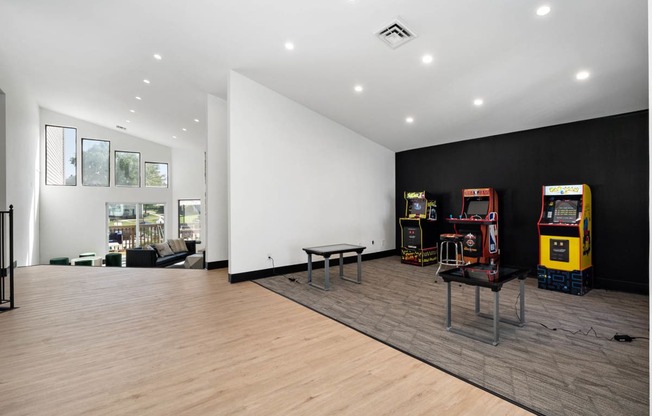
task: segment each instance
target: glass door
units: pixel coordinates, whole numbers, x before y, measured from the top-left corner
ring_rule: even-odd
[[[154,244],[166,241],[165,234],[165,204],[161,203],[107,203],[107,213],[108,225],[107,229],[108,237],[108,245],[109,251],[123,251],[129,248],[134,248],[146,245]]]
[[[178,217],[179,231],[178,229],[179,238],[183,238],[185,240],[194,240],[200,243],[201,237],[201,200],[197,199],[190,199],[186,200],[178,200],[178,211],[179,219]]]
[[[160,243],[166,241],[165,234],[165,204],[159,203],[152,204],[139,204],[140,208],[140,220],[138,229],[140,246]]]

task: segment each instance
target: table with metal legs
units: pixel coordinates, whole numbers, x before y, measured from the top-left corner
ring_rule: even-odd
[[[324,290],[330,290],[330,279],[329,264],[330,256],[334,254],[340,254],[339,263],[339,277],[344,280],[360,284],[362,279],[361,258],[361,254],[366,247],[347,244],[336,244],[332,245],[328,245],[315,247],[302,248],[308,255],[308,285]],[[312,281],[312,254],[323,256],[324,258],[325,267],[324,278],[324,283],[322,287]],[[357,253],[357,279],[352,279],[343,275],[344,253],[354,252]]]
[[[444,271],[440,275],[447,284],[446,303],[446,329],[451,332],[484,342],[489,343],[495,346],[499,344],[499,323],[502,322],[521,327],[525,321],[525,279],[527,276],[527,269],[504,266],[498,267],[498,278],[491,282],[486,278],[469,276],[464,270],[464,267]],[[493,327],[492,339],[488,339],[452,326],[452,307],[451,282],[456,282],[465,284],[475,286],[475,312],[477,316],[492,319]],[[520,286],[519,290],[520,302],[519,321],[500,317],[499,303],[500,299],[500,291],[504,283],[514,280],[518,278]],[[480,287],[490,288],[494,295],[493,314],[487,314],[480,312]]]

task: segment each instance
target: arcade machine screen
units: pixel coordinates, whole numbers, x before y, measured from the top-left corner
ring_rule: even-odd
[[[470,218],[473,216],[479,216],[483,218],[487,216],[489,203],[489,199],[484,200],[474,200],[468,201],[466,212],[467,217]]]
[[[418,199],[416,200],[411,200],[408,207],[408,217],[426,217],[426,199]]]
[[[578,218],[578,212],[579,200],[556,200],[554,209],[553,218],[553,223],[568,224],[572,224],[576,222]]]

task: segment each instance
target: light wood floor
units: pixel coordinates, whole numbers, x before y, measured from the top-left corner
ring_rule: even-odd
[[[5,415],[170,415],[228,415],[233,414],[274,415],[522,415],[530,413],[250,282],[227,284],[226,271],[120,269],[62,266],[40,266],[17,269],[16,287],[17,309],[0,314],[0,414]]]

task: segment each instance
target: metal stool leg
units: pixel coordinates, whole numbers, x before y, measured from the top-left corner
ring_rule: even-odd
[[[443,260],[443,250],[444,242],[440,242],[439,249],[439,263],[438,268],[435,274],[435,283],[437,280],[437,276],[438,276],[441,269],[442,264]]]

